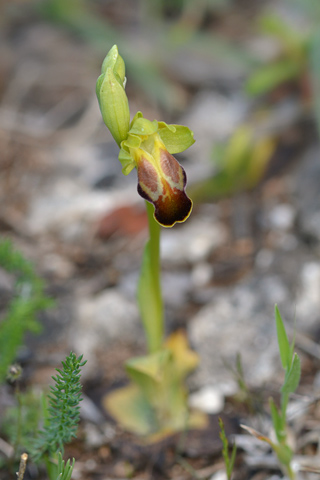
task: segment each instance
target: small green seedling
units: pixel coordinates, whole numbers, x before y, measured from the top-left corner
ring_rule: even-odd
[[[192,202],[186,193],[186,175],[184,169],[172,155],[186,149],[194,143],[193,134],[187,127],[178,125],[168,125],[164,122],[155,120],[151,121],[144,118],[141,112],[137,112],[131,121],[128,101],[125,91],[125,64],[114,44],[103,62],[100,76],[97,81],[96,91],[103,120],[120,148],[119,156],[123,174],[127,175],[135,168],[137,172],[138,193],[146,202],[149,227],[149,238],[144,251],[137,295],[141,318],[145,333],[148,352],[145,356],[128,360],[126,367],[131,383],[127,386],[110,393],[105,399],[104,404],[113,417],[126,429],[149,438],[186,428],[190,425],[204,424],[203,416],[190,415],[187,404],[187,394],[184,382],[185,378],[198,364],[198,356],[189,349],[185,336],[180,331],[164,341],[164,313],[160,277],[160,239],[161,227],[171,227],[176,223],[184,222],[190,215],[192,208]]]
[[[276,454],[280,464],[286,475],[292,480],[296,479],[294,470],[292,469],[291,462],[293,456],[293,452],[288,442],[288,433],[286,417],[287,408],[290,394],[295,392],[300,382],[301,370],[300,358],[294,351],[294,339],[290,345],[282,319],[278,307],[275,305],[275,314],[278,342],[280,357],[282,366],[285,372],[285,376],[283,384],[281,388],[281,395],[280,406],[278,409],[272,397],[269,402],[274,432],[277,440],[273,441],[269,438],[251,428],[242,425],[242,427],[259,439],[268,443],[272,448]]]
[[[225,433],[224,424],[221,418],[219,418],[219,423],[220,431],[219,435],[223,445],[222,453],[225,465],[226,472],[227,478],[229,480],[231,480],[233,470],[235,461],[237,448],[235,443],[234,442],[232,449],[230,457],[229,454],[229,443],[227,437]]]

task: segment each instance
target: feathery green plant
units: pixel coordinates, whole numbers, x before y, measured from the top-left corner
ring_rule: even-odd
[[[81,400],[81,386],[80,381],[81,367],[85,365],[86,361],[82,361],[83,355],[77,357],[72,351],[62,364],[63,369],[57,369],[58,375],[52,377],[55,383],[50,388],[51,392],[46,396],[42,395],[40,400],[32,392],[20,393],[19,388],[16,388],[17,406],[8,410],[2,424],[2,428],[10,443],[14,445],[14,452],[8,463],[9,469],[13,467],[14,462],[19,458],[21,451],[28,451],[35,462],[44,462],[46,466],[49,480],[70,480],[75,461],[71,463],[69,459],[65,464],[62,458],[65,444],[71,441],[75,437],[79,419],[79,404]],[[44,425],[42,430],[37,430],[41,414],[44,419]]]
[[[52,299],[45,295],[42,280],[37,276],[31,263],[24,258],[21,253],[14,249],[10,240],[2,240],[0,243],[0,267],[14,275],[15,279],[14,294],[5,316],[0,323],[0,383],[4,381],[8,369],[14,360],[16,355],[17,349],[22,345],[24,334],[28,331],[36,333],[40,332],[41,327],[37,319],[37,314],[41,311],[53,305]]]
[[[72,351],[63,363],[62,361],[63,369],[57,369],[58,375],[52,377],[55,383],[50,389],[51,391],[48,397],[49,406],[44,405],[45,417],[45,424],[34,444],[32,455],[35,461],[46,455],[50,458],[55,458],[59,451],[63,454],[65,444],[70,442],[76,436],[76,432],[79,420],[79,402],[82,400],[80,379],[81,373],[81,367],[85,365],[86,361],[82,361],[83,355],[79,355],[78,359]]]
[[[57,480],[70,480],[73,470],[75,464],[75,460],[74,457],[71,465],[70,460],[69,458],[67,462],[68,463],[65,463],[60,452],[59,451],[58,460],[58,475],[56,479]]]

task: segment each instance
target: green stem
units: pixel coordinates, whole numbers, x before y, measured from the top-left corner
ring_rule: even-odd
[[[154,288],[159,306],[162,311],[162,300],[161,287],[160,274],[161,276],[160,267],[160,238],[161,228],[157,221],[155,220],[153,215],[154,207],[148,202],[146,202],[147,213],[148,217],[149,233],[150,255],[150,261],[153,274],[152,276],[153,280]]]
[[[160,233],[161,227],[155,220],[153,216],[154,206],[146,201],[149,229],[149,239],[146,245],[144,252],[138,288],[138,303],[143,324],[146,336],[148,352],[153,353],[161,349],[164,335],[164,323],[163,304],[161,291],[160,272]]]
[[[287,475],[290,480],[295,480],[296,478],[295,472],[292,469],[290,464],[286,466],[286,471]]]

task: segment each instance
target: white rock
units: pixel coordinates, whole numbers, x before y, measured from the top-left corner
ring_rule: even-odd
[[[171,264],[188,263],[193,263],[205,261],[211,251],[224,243],[227,237],[225,226],[214,220],[211,222],[198,217],[184,225],[183,227],[175,230],[164,230],[162,235],[161,244],[161,254],[164,261],[167,261]]]
[[[289,204],[279,204],[272,209],[269,213],[268,217],[269,223],[271,227],[282,231],[286,231],[293,227],[293,223],[294,223],[296,212],[293,206]]]
[[[200,356],[200,364],[192,379],[194,387],[211,383],[224,382],[234,379],[232,372],[226,366],[224,360],[235,368],[236,354],[240,353],[246,381],[260,385],[271,378],[274,373],[274,360],[278,355],[273,310],[274,300],[270,306],[270,312],[263,304],[263,289],[259,282],[237,285],[232,289],[218,292],[213,300],[199,311],[197,315],[188,323],[188,330],[190,341]]]
[[[302,326],[305,327],[312,326],[317,319],[318,319],[320,306],[320,262],[309,262],[302,266],[301,279],[301,289],[298,295],[296,306],[297,318],[301,321],[303,321]]]
[[[199,288],[206,286],[211,279],[212,279],[213,273],[213,266],[208,263],[204,262],[200,263],[195,264],[191,274],[191,281],[195,289],[201,287]]]
[[[215,474],[210,477],[210,480],[227,480],[227,475],[225,471],[223,470],[219,470],[219,471],[215,473]]]
[[[76,315],[77,323],[71,327],[71,342],[76,351],[81,352],[88,361],[87,365],[90,367],[90,359],[93,356],[95,349],[103,347],[107,348],[108,344],[116,340],[125,340],[129,341],[137,338],[140,330],[137,307],[135,303],[130,301],[124,296],[114,289],[110,289],[92,298],[86,299],[79,299],[76,309]]]
[[[118,190],[113,192],[91,191],[81,182],[71,178],[58,181],[56,185],[48,189],[32,201],[30,209],[30,213],[27,219],[27,227],[31,234],[37,235],[48,232],[54,232],[66,241],[71,242],[80,238],[86,238],[90,232],[93,234],[94,223],[104,214],[111,210],[116,206],[121,206],[123,203],[123,198],[130,197],[138,201],[138,198],[131,185],[124,190]]]
[[[285,302],[289,298],[289,294],[288,290],[281,277],[274,275],[270,275],[261,279],[261,289],[265,296],[265,302],[272,304]]]
[[[53,274],[58,277],[64,279],[70,278],[74,272],[75,268],[73,264],[67,259],[55,253],[49,253],[44,255],[42,260],[43,262],[43,267],[46,273]]]
[[[104,417],[101,412],[95,404],[88,396],[83,393],[82,394],[82,400],[80,404],[80,414],[81,418],[89,422],[95,423],[96,425],[100,425],[105,421]]]
[[[234,129],[243,119],[248,108],[247,99],[237,94],[237,96],[229,97],[210,91],[202,91],[197,94],[189,111],[181,120],[181,123],[189,126],[193,132],[197,141],[190,151],[185,154],[197,158],[197,162],[206,162],[210,158],[213,146],[215,142],[224,140],[232,133]]]
[[[270,268],[274,259],[274,252],[268,249],[261,249],[256,256],[255,261],[256,266],[261,269],[265,270]]]
[[[224,397],[220,390],[213,385],[208,385],[197,391],[193,393],[189,396],[189,403],[190,407],[197,409],[209,414],[216,414],[222,411],[224,406]]]

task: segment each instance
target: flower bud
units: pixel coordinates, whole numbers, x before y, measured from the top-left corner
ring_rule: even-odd
[[[119,55],[117,46],[115,44],[108,53],[103,62],[101,72],[96,85],[96,92],[100,108],[104,122],[110,131],[113,137],[119,146],[122,141],[126,139],[128,134],[130,121],[130,115],[128,101],[124,88],[125,80],[125,65],[121,56]]]

